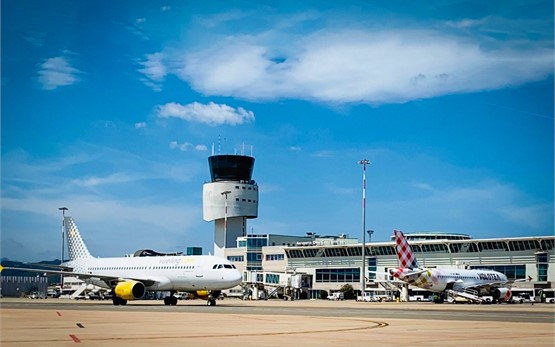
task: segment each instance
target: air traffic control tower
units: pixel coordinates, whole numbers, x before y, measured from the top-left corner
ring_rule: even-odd
[[[208,221],[215,221],[214,244],[214,255],[224,257],[224,248],[237,248],[236,237],[245,236],[247,230],[246,219],[258,217],[258,186],[252,178],[252,174],[254,163],[254,157],[242,155],[213,155],[208,158],[211,177],[211,182],[203,184],[203,220]]]

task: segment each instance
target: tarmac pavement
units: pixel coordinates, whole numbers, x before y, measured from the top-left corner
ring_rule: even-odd
[[[159,301],[143,301],[129,302],[127,306],[114,306],[109,302],[54,299],[40,300],[2,298],[0,302],[1,331],[0,346],[73,346],[78,345],[101,346],[174,346],[178,345],[226,346],[408,346],[555,346],[555,305],[546,304],[498,305],[436,305],[429,303],[359,303],[351,301],[328,302],[320,300],[278,301],[245,301],[230,299],[219,301],[215,307],[210,307],[200,300],[182,301],[176,306],[165,306]]]

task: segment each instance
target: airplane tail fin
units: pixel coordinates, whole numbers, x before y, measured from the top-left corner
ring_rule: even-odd
[[[64,223],[68,245],[69,257],[70,261],[78,259],[92,258],[92,256],[89,252],[82,238],[74,221],[72,217],[66,216],[64,219]]]
[[[394,230],[395,239],[396,245],[396,251],[399,262],[401,268],[407,268],[411,269],[415,268],[419,268],[419,265],[411,247],[402,232],[398,230]]]

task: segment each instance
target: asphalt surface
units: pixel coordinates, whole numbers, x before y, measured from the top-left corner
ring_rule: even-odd
[[[374,345],[421,346],[521,346],[555,346],[555,304],[482,305],[415,303],[360,303],[349,301],[328,302],[319,300],[281,301],[245,301],[230,299],[219,301],[215,307],[210,307],[200,300],[180,301],[177,306],[164,306],[161,301],[134,301],[125,306],[114,306],[109,302],[52,299],[40,300],[2,298],[0,302],[1,332],[0,342],[1,346],[37,346],[86,344],[92,346],[130,346],[145,345],[169,346],[198,343],[207,346],[280,346],[294,344],[313,346],[363,346]]]

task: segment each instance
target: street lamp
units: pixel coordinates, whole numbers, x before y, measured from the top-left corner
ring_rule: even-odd
[[[310,236],[311,238],[311,245],[314,245],[315,243],[315,239],[316,233],[314,232],[306,232],[307,236]]]
[[[374,230],[367,230],[367,231],[369,238],[369,243],[371,243],[371,239],[372,235],[374,232]]]
[[[359,162],[363,167],[362,193],[362,256],[361,273],[360,278],[361,276],[361,296],[365,291],[365,266],[366,268],[365,261],[365,243],[366,225],[365,227],[366,221],[366,166],[370,164],[370,160],[364,159],[359,161]]]
[[[61,232],[62,230],[61,237],[61,254],[60,265],[63,263],[64,259],[64,236],[65,216],[65,212],[69,209],[66,207],[60,207],[59,210],[62,211],[62,223]],[[62,293],[63,289],[63,276],[64,275],[60,274],[60,294]]]
[[[232,193],[230,192],[232,191],[225,191],[221,193],[221,195],[225,195],[225,199],[224,220],[224,241],[223,248],[225,249],[227,245],[227,202],[228,194]]]

